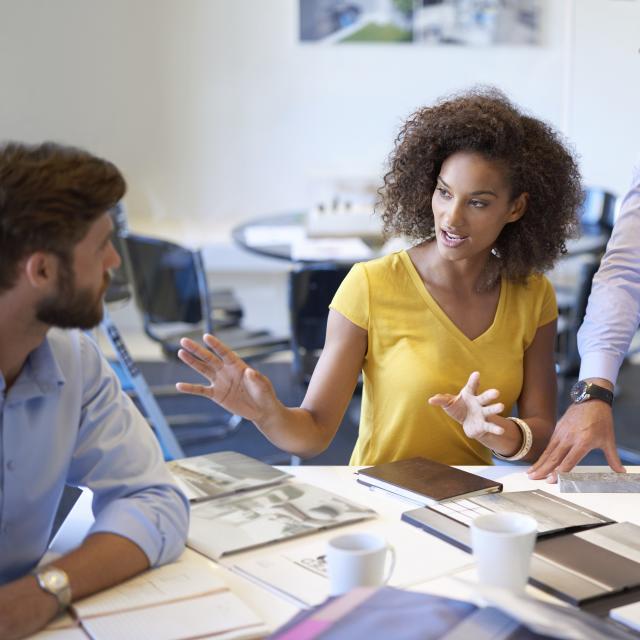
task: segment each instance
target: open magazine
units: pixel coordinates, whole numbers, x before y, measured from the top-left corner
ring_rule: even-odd
[[[176,460],[168,463],[168,467],[191,502],[199,502],[277,483],[291,477],[289,474],[260,461],[240,453],[228,451],[215,453]]]
[[[187,485],[189,496],[193,502],[188,540],[188,546],[215,560],[224,555],[346,524],[374,517],[374,511],[335,494],[314,486],[289,480],[291,476],[250,457],[232,452],[222,452],[171,462],[169,467],[183,487]]]

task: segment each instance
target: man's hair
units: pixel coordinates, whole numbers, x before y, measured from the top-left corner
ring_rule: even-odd
[[[36,251],[50,252],[58,256],[65,262],[69,261],[74,247],[86,234],[94,221],[111,208],[123,197],[126,189],[124,178],[114,165],[83,150],[48,142],[37,145],[28,145],[15,142],[0,143],[0,293],[15,285],[20,261]]]
[[[523,281],[532,273],[540,273],[552,267],[555,260],[566,251],[565,242],[575,231],[577,210],[582,200],[581,180],[576,159],[571,150],[558,133],[545,123],[524,113],[510,102],[500,91],[490,87],[480,87],[441,100],[434,105],[420,109],[407,120],[397,137],[395,148],[390,157],[390,166],[380,190],[382,213],[386,233],[402,234],[419,242],[434,238],[434,218],[431,201],[442,164],[449,157],[458,152],[476,153],[497,164],[504,172],[513,198],[525,192],[529,194],[526,212],[520,220],[505,226],[496,242],[496,250],[500,258],[501,272],[510,280]]]

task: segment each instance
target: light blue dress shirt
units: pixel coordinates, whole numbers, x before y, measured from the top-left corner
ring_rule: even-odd
[[[581,358],[580,379],[598,377],[606,379],[615,384],[619,370],[628,350],[629,345],[640,322],[640,156],[634,168],[631,188],[625,196],[601,265],[594,279],[584,322],[578,333],[578,345]]]
[[[91,339],[81,332],[51,329],[43,343],[30,354],[17,380],[6,393],[4,379],[0,373],[0,541],[0,584],[29,572],[38,562],[46,550],[53,521],[65,484],[89,487],[93,492],[93,509],[95,520],[90,532],[112,532],[132,540],[145,552],[152,566],[175,559],[183,549],[188,527],[188,502],[165,467],[161,451],[150,427],[121,388],[117,378]]]

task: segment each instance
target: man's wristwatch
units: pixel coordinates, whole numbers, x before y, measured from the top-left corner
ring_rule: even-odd
[[[583,380],[579,380],[572,387],[570,396],[573,403],[577,404],[594,399],[602,400],[611,406],[613,402],[613,392],[601,386]]]
[[[56,597],[59,607],[59,611],[61,612],[67,609],[71,602],[71,590],[68,575],[63,570],[50,566],[36,571],[35,570],[34,575],[39,586],[42,590]]]

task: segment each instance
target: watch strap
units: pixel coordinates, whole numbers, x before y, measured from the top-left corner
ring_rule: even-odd
[[[584,385],[580,398],[573,402],[580,403],[585,402],[589,400],[596,399],[606,402],[610,407],[613,403],[613,399],[614,397],[613,392],[606,388],[592,382],[584,381],[578,381],[575,385]]]

